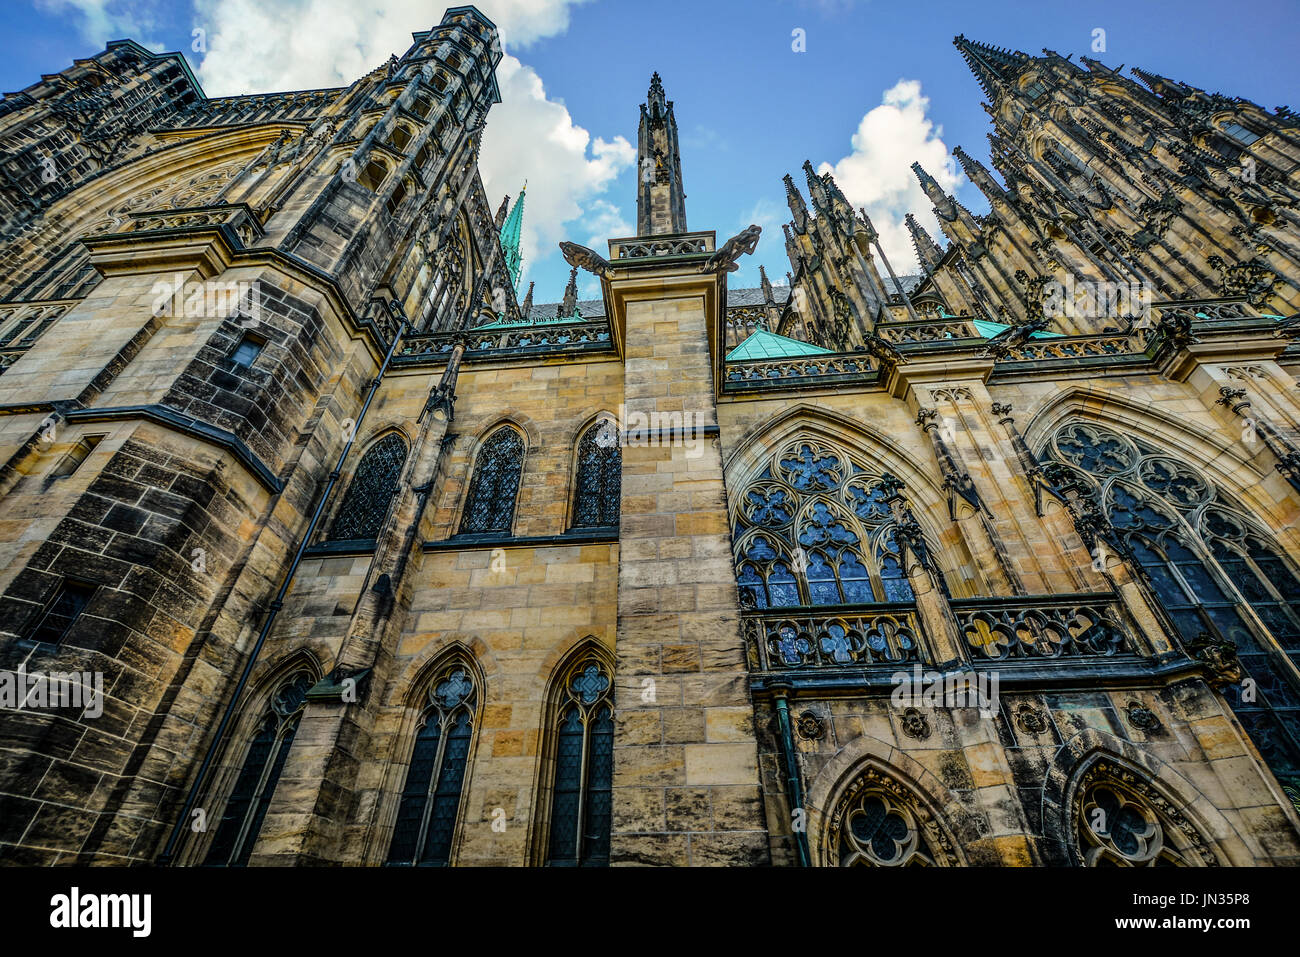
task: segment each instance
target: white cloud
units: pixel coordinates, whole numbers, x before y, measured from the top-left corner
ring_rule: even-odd
[[[752,256],[744,256],[738,261],[739,269],[728,281],[731,288],[749,288],[759,286],[760,280],[758,269],[760,264],[766,267],[770,281],[782,277],[789,268],[781,225],[789,219],[787,207],[768,199],[760,199],[751,209],[736,222],[736,233],[752,224],[762,227],[759,243]],[[719,245],[732,236],[719,234],[716,238]]]
[[[82,39],[100,48],[112,40],[129,38],[156,52],[162,52],[162,44],[146,37],[156,28],[151,3],[130,3],[126,0],[36,0],[37,8],[59,16],[71,15]]]
[[[442,7],[423,0],[196,0],[195,26],[206,29],[208,51],[198,69],[209,96],[347,85],[409,47],[412,32],[429,29],[440,21]],[[502,101],[489,113],[480,166],[493,210],[504,193],[516,197],[525,179],[529,184],[522,243],[526,270],[554,252],[560,239],[588,237],[590,244],[634,231],[614,204],[598,198],[621,172],[635,161],[635,148],[621,135],[605,141],[575,123],[564,104],[547,98],[543,82],[534,70],[507,52],[497,69]],[[507,48],[516,49],[567,30],[571,7],[590,0],[481,0],[475,5],[497,24]]]
[[[208,51],[198,70],[208,95],[218,96],[346,85],[383,63],[392,54],[401,55],[410,45],[412,32],[428,30],[440,22],[444,6],[426,0],[195,0],[194,26],[205,30]],[[476,6],[498,26],[504,43],[520,49],[537,40],[562,33],[569,25],[569,7],[589,0],[482,0]],[[107,0],[74,0],[80,4],[97,5]]]
[[[920,81],[901,79],[882,95],[882,103],[865,114],[851,140],[852,152],[835,163],[821,163],[818,172],[830,171],[853,207],[864,206],[881,238],[881,244],[898,274],[918,272],[919,267],[903,217],[910,211],[938,242],[944,242],[931,204],[910,167],[917,161],[950,195],[964,179],[942,138],[942,127],[935,126],[927,115],[930,100],[922,94]]]
[[[617,206],[601,196],[620,173],[635,163],[636,149],[621,135],[607,141],[576,125],[564,104],[548,99],[542,82],[534,70],[506,54],[497,71],[503,101],[489,113],[479,165],[493,206],[504,193],[516,196],[525,178],[528,182],[522,242],[525,274],[539,261],[557,252],[558,241],[574,238],[600,252],[605,240],[634,233]]]

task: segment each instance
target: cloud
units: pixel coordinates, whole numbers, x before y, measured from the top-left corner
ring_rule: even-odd
[[[754,223],[762,228],[759,243],[753,255],[743,257],[738,261],[739,271],[728,281],[731,288],[746,288],[757,287],[760,282],[758,267],[761,263],[766,267],[770,281],[783,276],[789,268],[781,225],[788,220],[788,211],[783,204],[765,198],[760,200],[735,222],[735,233]],[[731,235],[717,235],[718,244],[725,242]]]
[[[930,100],[921,93],[921,81],[902,79],[883,94],[881,104],[865,114],[851,140],[852,152],[835,163],[821,163],[818,172],[830,171],[853,207],[864,206],[881,238],[881,243],[896,272],[900,274],[917,272],[919,268],[903,216],[911,211],[939,242],[943,241],[931,204],[909,166],[918,161],[950,195],[964,179],[942,138],[942,127],[936,126],[927,115]]]
[[[528,182],[522,241],[525,276],[531,266],[557,252],[557,243],[565,238],[579,239],[599,252],[605,240],[634,233],[617,206],[601,196],[620,174],[635,163],[636,150],[622,135],[606,141],[577,126],[564,104],[548,99],[541,79],[534,70],[506,54],[497,71],[503,99],[489,114],[479,165],[492,206],[506,193],[516,196],[525,178]]]
[[[210,96],[348,85],[410,45],[412,32],[429,29],[441,20],[441,8],[420,0],[196,0],[195,26],[206,30],[208,50],[197,71]],[[491,207],[495,209],[504,193],[516,197],[525,179],[529,185],[523,231],[524,272],[556,251],[556,243],[570,235],[597,242],[634,231],[614,204],[598,198],[622,171],[635,162],[635,148],[622,136],[600,139],[575,122],[564,105],[549,98],[537,72],[507,52],[496,70],[503,101],[489,113],[480,164]],[[512,51],[567,30],[571,7],[589,0],[481,0],[475,5],[499,27],[504,45]]]
[[[441,21],[443,7],[423,0],[195,0],[194,26],[205,30],[208,51],[197,71],[209,95],[218,96],[347,85],[387,60],[391,54],[401,55],[411,44],[411,33],[429,29]],[[586,0],[482,0],[477,7],[499,27],[503,43],[519,49],[535,41],[565,32],[569,23],[569,8]],[[75,0],[79,4],[98,5],[106,0]]]
[[[81,39],[102,49],[110,40],[131,38],[157,53],[162,51],[162,43],[145,38],[157,27],[151,3],[129,3],[125,0],[36,0],[36,8],[58,16],[72,15]]]

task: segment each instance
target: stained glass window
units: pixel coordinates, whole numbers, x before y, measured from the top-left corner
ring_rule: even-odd
[[[573,522],[574,528],[613,527],[619,524],[619,505],[621,490],[621,455],[617,425],[611,420],[604,420],[594,424],[583,433],[578,445]]]
[[[1090,485],[1092,499],[1103,503],[1112,526],[1122,534],[1149,587],[1186,646],[1216,633],[1232,643],[1252,687],[1248,694],[1238,685],[1226,691],[1227,699],[1271,769],[1286,786],[1300,787],[1300,688],[1273,660],[1265,630],[1290,659],[1300,662],[1300,579],[1264,533],[1218,488],[1177,459],[1099,424],[1074,422],[1060,428],[1048,443],[1047,454],[1076,467],[1079,478]]]
[[[336,517],[329,536],[329,540],[342,541],[356,540],[371,541],[376,539],[383,525],[407,455],[407,444],[397,433],[390,433],[372,445],[361,459]]]
[[[204,863],[211,866],[243,866],[247,864],[291,747],[305,703],[306,692],[314,682],[307,672],[299,672],[284,682],[272,697],[267,710],[258,725]]]
[[[470,486],[460,529],[461,534],[498,532],[507,533],[511,530],[520,481],[524,450],[524,442],[519,432],[511,427],[504,427],[496,431],[484,442],[479,454]]]
[[[555,738],[555,770],[547,863],[552,866],[603,866],[608,864],[612,815],[613,720],[611,675],[608,669],[596,655],[587,655],[567,671],[563,682]]]
[[[830,816],[829,830],[831,863],[843,867],[884,867],[923,866],[952,862],[934,857],[928,838],[937,836],[938,825],[933,815],[910,790],[898,782],[886,781],[886,786],[881,786],[881,774],[859,775],[846,796],[834,804],[836,809]]]
[[[761,473],[743,488],[733,507],[733,537],[738,581],[745,606],[768,608],[910,601],[914,599],[894,536],[894,521],[879,474],[870,472],[848,452],[823,441],[799,439],[780,448]]]
[[[459,661],[443,670],[430,687],[428,707],[421,718],[386,864],[396,866],[444,866],[449,863],[471,743],[476,695],[476,687],[470,668]]]

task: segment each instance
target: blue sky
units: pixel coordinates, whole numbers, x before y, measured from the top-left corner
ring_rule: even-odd
[[[1300,67],[1294,54],[1300,34],[1295,0],[1153,2],[1097,0],[1084,4],[981,2],[884,3],[873,0],[658,0],[653,4],[623,0],[486,0],[478,5],[502,27],[507,55],[500,72],[507,101],[490,116],[483,168],[493,205],[528,177],[525,280],[537,280],[537,302],[558,300],[568,273],[554,243],[566,237],[585,244],[624,234],[635,221],[633,164],[638,110],[653,70],[660,71],[680,124],[689,226],[729,236],[753,220],[764,226],[764,242],[731,283],[755,286],[760,260],[776,280],[787,271],[779,227],[786,217],[781,174],[798,171],[804,159],[834,168],[851,201],[868,205],[900,272],[916,269],[898,224],[909,209],[934,222],[906,167],[917,158],[973,210],[987,208],[976,190],[946,164],[956,144],[983,159],[989,125],[978,87],[951,42],[956,34],[1037,54],[1044,46],[1065,55],[1092,55],[1113,67],[1138,65],[1212,91],[1299,108]],[[444,6],[420,0],[4,0],[7,29],[0,37],[0,89],[12,92],[101,48],[105,40],[128,35],[154,49],[184,50],[210,95],[344,84],[405,47],[411,33],[436,23]],[[1106,52],[1091,52],[1096,28],[1105,30]],[[206,52],[191,52],[195,28],[204,30]],[[792,30],[806,34],[806,52],[792,51]]]

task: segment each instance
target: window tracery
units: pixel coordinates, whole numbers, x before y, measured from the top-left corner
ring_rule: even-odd
[[[870,471],[842,448],[820,439],[798,438],[783,445],[737,497],[732,516],[736,566],[743,604],[749,607],[762,608],[912,601],[914,597],[906,576],[882,473]]]
[[[329,541],[372,541],[376,539],[386,518],[392,497],[395,493],[408,450],[405,440],[398,433],[390,433],[371,445],[360,461],[330,531]]]
[[[587,653],[565,671],[556,718],[554,748],[555,759],[547,863],[552,866],[603,866],[608,864],[612,815],[613,725],[612,674],[597,654]]]
[[[621,483],[621,454],[617,427],[612,420],[604,419],[592,424],[582,435],[578,444],[573,512],[573,528],[600,528],[617,526],[619,522]]]
[[[1200,833],[1182,813],[1155,788],[1136,774],[1107,760],[1098,760],[1087,768],[1077,786],[1073,812],[1074,834],[1082,864],[1091,867],[1173,867],[1215,865],[1217,861]]]
[[[856,776],[836,802],[828,824],[825,861],[832,866],[851,867],[953,866],[958,862],[951,840],[930,810],[913,790],[879,768],[869,767]]]
[[[466,501],[460,529],[460,534],[477,534],[493,532],[508,533],[513,525],[517,494],[519,489],[524,453],[524,439],[514,427],[505,426],[492,433],[484,442],[479,453]]]

